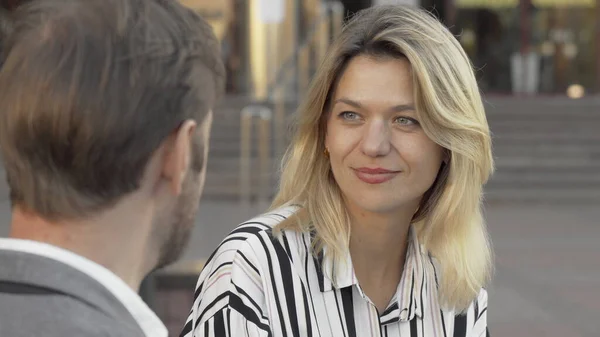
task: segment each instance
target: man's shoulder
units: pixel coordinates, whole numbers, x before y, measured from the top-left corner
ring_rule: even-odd
[[[123,318],[110,316],[92,304],[67,294],[56,292],[46,289],[39,289],[28,292],[24,286],[21,291],[5,292],[0,292],[0,336],[22,337],[42,334],[49,337],[78,336],[119,337],[143,335],[134,322]]]
[[[53,258],[18,249],[0,249],[0,284],[0,336],[30,336],[39,335],[41,331],[46,336],[142,336],[141,330],[127,310],[109,290],[94,278],[75,268]]]

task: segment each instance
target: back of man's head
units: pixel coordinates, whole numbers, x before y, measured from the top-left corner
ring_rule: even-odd
[[[0,146],[13,203],[48,219],[77,218],[108,208],[120,199],[138,188],[148,161],[163,141],[187,119],[202,122],[220,94],[224,76],[217,41],[210,27],[194,13],[172,0],[41,0],[25,4],[14,13],[10,36],[4,46],[3,64],[0,73]],[[203,165],[203,143],[198,136],[193,145],[192,167],[198,171]]]

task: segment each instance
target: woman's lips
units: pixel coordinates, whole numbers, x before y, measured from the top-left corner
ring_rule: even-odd
[[[362,167],[353,169],[357,177],[362,181],[369,184],[379,184],[383,183],[392,179],[402,171],[395,171],[382,168],[370,168]]]

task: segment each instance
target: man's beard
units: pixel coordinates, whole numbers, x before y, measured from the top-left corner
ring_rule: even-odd
[[[171,222],[170,230],[160,250],[157,264],[155,270],[162,268],[178,260],[189,242],[194,225],[198,209],[202,186],[201,178],[201,174],[197,173],[192,170],[186,177],[182,187],[182,192],[179,196],[171,217]]]

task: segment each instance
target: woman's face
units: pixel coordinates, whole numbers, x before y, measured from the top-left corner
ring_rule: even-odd
[[[349,206],[362,211],[381,213],[399,211],[408,207],[416,209],[424,193],[432,186],[443,160],[443,149],[426,135],[419,123],[414,105],[411,67],[407,59],[379,58],[359,55],[350,60],[337,85],[329,111],[325,144],[329,152],[332,172]]]

